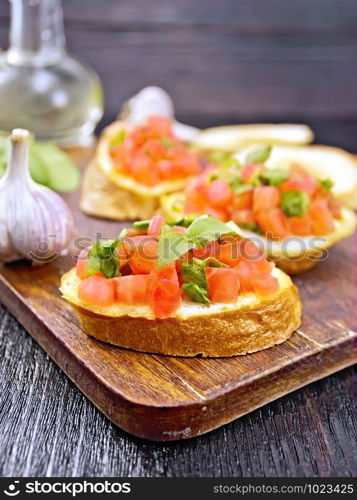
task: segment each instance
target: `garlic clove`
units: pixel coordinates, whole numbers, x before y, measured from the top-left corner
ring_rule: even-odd
[[[31,260],[35,264],[41,264],[54,259],[62,252],[67,245],[73,229],[73,220],[69,209],[65,202],[59,195],[48,188],[38,184],[32,179],[29,172],[28,161],[29,131],[21,129],[14,129],[10,137],[11,149],[10,157],[6,173],[0,180],[0,261],[9,262],[24,258]]]
[[[144,123],[150,115],[160,115],[172,119],[174,132],[179,139],[188,142],[192,141],[199,131],[199,129],[179,122],[174,119],[174,107],[173,102],[169,94],[162,88],[155,86],[147,86],[138,93],[125,102],[119,116],[120,119],[133,123]]]

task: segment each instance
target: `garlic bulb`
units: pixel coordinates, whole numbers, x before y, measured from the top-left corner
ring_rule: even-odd
[[[29,131],[21,129],[14,129],[10,137],[11,143],[11,151],[7,169],[4,175],[0,180],[0,261],[9,262],[24,258],[31,260],[35,264],[40,264],[54,259],[65,248],[71,234],[73,226],[72,216],[65,202],[59,195],[47,188],[34,182],[30,175],[28,165],[28,153]]]
[[[173,102],[169,94],[162,88],[155,86],[148,86],[143,89],[124,103],[120,116],[121,119],[134,123],[143,123],[151,115],[158,115],[173,119],[173,129],[177,137],[184,141],[192,141],[199,131],[199,129],[179,122],[174,119],[174,107]]]

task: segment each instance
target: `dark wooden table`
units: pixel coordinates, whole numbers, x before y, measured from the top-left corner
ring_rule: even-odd
[[[101,74],[106,96],[105,123],[114,118],[123,100],[145,85],[154,83],[166,87],[173,96],[181,119],[199,126],[244,121],[302,121],[311,124],[317,133],[317,140],[356,151],[357,110],[356,17],[355,0],[302,0],[288,3],[284,0],[252,0],[248,2],[204,0],[191,1],[159,0],[106,0],[105,4],[96,0],[64,0],[67,38],[72,51],[92,64]],[[6,311],[0,308],[0,476],[292,476],[349,476],[357,474],[357,417],[355,409],[355,381],[353,368],[344,371],[304,388],[207,435],[186,442],[158,444],[141,441],[119,430],[96,409],[67,378]],[[4,49],[8,32],[7,2],[0,2],[0,44]]]
[[[120,430],[98,411],[58,368],[7,311],[0,307],[0,476],[146,476],[151,477],[254,476],[354,476],[357,472],[357,418],[354,395],[355,383],[353,367],[304,388],[211,433],[191,440],[167,444],[150,443],[133,437]]]

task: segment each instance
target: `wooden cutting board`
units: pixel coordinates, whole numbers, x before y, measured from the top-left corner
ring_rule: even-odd
[[[58,289],[61,275],[74,265],[74,256],[61,257],[42,267],[32,268],[24,263],[4,266],[0,273],[0,300],[60,367],[98,408],[119,427],[137,436],[153,440],[168,441],[193,437],[209,431],[307,384],[356,363],[355,282],[354,264],[356,247],[352,238],[344,241],[331,250],[329,258],[314,269],[293,279],[299,288],[304,308],[303,323],[300,329],[285,343],[264,351],[244,356],[217,359],[181,358],[144,354],[110,346],[88,337],[81,330],[69,305],[61,299]],[[93,238],[99,230],[103,237],[114,237],[126,225],[87,217],[78,210],[78,193],[67,197],[74,214],[77,236]]]

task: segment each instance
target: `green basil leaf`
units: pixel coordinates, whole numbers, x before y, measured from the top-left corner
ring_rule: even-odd
[[[270,169],[260,174],[260,178],[264,184],[271,186],[275,186],[277,187],[279,186],[289,178],[289,172],[286,170],[277,168],[275,169]]]
[[[193,302],[210,304],[210,301],[207,296],[207,292],[201,288],[195,283],[187,283],[182,285],[182,288],[188,297],[190,297]]]
[[[52,143],[37,143],[31,140],[29,148],[29,167],[32,178],[37,182],[57,191],[64,192],[70,192],[75,190],[79,187],[80,179],[80,174],[78,169],[74,164],[68,155]],[[6,169],[10,144],[7,138],[0,136],[0,178]]]
[[[187,239],[186,235],[181,234],[174,231],[169,226],[165,225],[163,229],[159,238],[158,249],[158,268],[160,269],[171,263],[178,259],[187,252],[194,247],[194,244]]]
[[[87,277],[89,277],[97,273],[97,272],[101,271],[101,262],[99,258],[93,255],[89,255],[88,257],[87,268]]]
[[[78,169],[67,154],[58,148],[55,144],[49,143],[39,143],[31,142],[29,150],[30,168],[31,174],[36,181],[44,184],[56,191],[63,192],[70,192],[78,189],[80,182],[80,174]]]
[[[263,145],[264,146],[258,146],[251,150],[246,156],[245,160],[245,164],[258,163],[265,163],[268,159],[271,153],[272,147]]]
[[[165,223],[169,226],[176,226],[185,227],[185,228],[189,227],[192,223],[198,216],[192,215],[188,215],[176,221],[172,221]]]
[[[116,276],[120,276],[117,247],[121,243],[121,239],[116,240],[104,239],[97,240],[91,248],[88,254],[88,258],[87,275],[89,276],[99,271],[101,271],[108,279]]]
[[[242,194],[253,189],[253,186],[250,184],[244,184],[240,183],[237,181],[238,182],[231,184],[230,182],[230,186],[234,194]]]
[[[280,205],[284,213],[288,217],[292,217],[294,216],[301,217],[305,215],[309,207],[309,197],[307,193],[303,191],[291,190],[281,194],[281,201]]]
[[[217,151],[216,152],[212,152],[208,157],[208,158],[211,162],[226,168],[234,168],[236,169],[240,167],[240,163],[238,159],[233,157],[230,153],[226,153]]]
[[[190,283],[190,282],[194,283],[204,290],[208,291],[208,287],[207,280],[205,270],[205,262],[198,259],[194,259],[190,262],[183,262],[181,268],[181,274],[183,283]]]
[[[187,230],[186,235],[189,241],[193,242],[196,247],[202,247],[206,246],[209,242],[217,240],[221,235],[226,234],[230,234],[234,232],[231,228],[221,221],[212,217],[207,216],[206,214],[195,219],[192,223]]]
[[[221,268],[224,267],[230,267],[226,264],[213,257],[209,257],[204,261],[206,266],[213,267]]]

